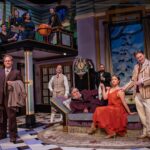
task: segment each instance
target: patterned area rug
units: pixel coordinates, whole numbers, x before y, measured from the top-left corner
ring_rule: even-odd
[[[43,131],[38,134],[38,138],[44,142],[48,144],[56,144],[60,146],[74,147],[99,148],[106,148],[110,149],[115,148],[119,149],[132,148],[138,148],[145,147],[150,148],[150,139],[137,139],[138,134],[139,135],[141,131],[139,130],[128,130],[128,132],[125,137],[120,137],[118,136],[114,138],[109,139],[105,139],[103,138],[107,135],[102,131],[98,131],[98,134],[93,135],[89,135],[85,133],[71,133],[63,132],[63,127],[60,125],[55,125],[55,126],[47,128],[47,129]]]

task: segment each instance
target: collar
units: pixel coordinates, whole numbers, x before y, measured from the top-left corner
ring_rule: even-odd
[[[148,62],[148,60],[146,58],[144,62],[142,65],[142,66],[146,66]]]
[[[5,68],[5,72],[8,71],[10,72],[12,69],[13,68]]]

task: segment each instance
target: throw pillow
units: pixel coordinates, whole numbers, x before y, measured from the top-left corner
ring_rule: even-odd
[[[70,97],[69,99],[68,99],[64,101],[63,102],[64,105],[71,111],[70,105],[71,99]]]

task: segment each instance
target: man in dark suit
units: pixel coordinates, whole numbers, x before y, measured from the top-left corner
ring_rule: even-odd
[[[16,109],[9,107],[8,106],[9,88],[9,84],[13,81],[18,80],[22,80],[22,78],[19,71],[15,69],[13,69],[13,57],[9,55],[5,55],[3,59],[4,63],[4,69],[1,69],[0,72],[0,139],[6,138],[7,136],[7,119],[8,117],[9,126],[8,126],[10,138],[10,142],[16,142],[17,135],[17,131],[16,114]]]
[[[51,28],[57,27],[61,27],[61,25],[62,27],[61,22],[58,15],[57,14],[54,8],[50,8],[49,10],[50,14],[48,25],[50,25]]]
[[[109,72],[105,72],[105,67],[102,63],[101,65],[100,63],[98,72],[96,72],[96,85],[98,89],[100,83],[103,83],[105,87],[110,87],[111,75]]]
[[[97,88],[99,88],[100,83],[103,83],[105,87],[106,89],[106,87],[110,87],[111,85],[110,86],[111,78],[111,74],[110,73],[105,71],[105,67],[102,63],[101,65],[100,63],[98,72],[96,72],[96,78],[95,76],[96,84]],[[103,100],[103,97],[101,100],[101,105],[105,106],[109,103],[108,102],[107,100]]]

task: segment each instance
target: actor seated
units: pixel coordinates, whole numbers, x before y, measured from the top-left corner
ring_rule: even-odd
[[[90,90],[84,90],[80,93],[78,89],[77,88],[73,88],[71,92],[71,98],[72,96],[71,100],[70,107],[72,111],[72,113],[81,113],[85,112],[86,113],[88,112],[93,113],[95,111],[96,107],[101,105],[100,102],[100,100],[98,99],[93,98],[97,95],[98,95],[98,91],[97,90],[93,90],[89,91]]]
[[[18,34],[14,33],[15,32],[7,31],[7,29],[6,24],[2,24],[1,26],[2,30],[0,33],[0,39],[2,44],[7,44],[7,43],[16,41],[17,39]]]

